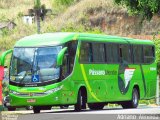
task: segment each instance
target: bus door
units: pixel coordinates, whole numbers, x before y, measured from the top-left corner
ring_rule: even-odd
[[[74,78],[75,77],[71,75],[73,71],[75,66],[74,67],[75,59],[76,52],[78,41],[71,41],[67,43],[66,42],[65,47],[67,47],[68,48],[65,54],[62,67],[61,70],[61,79],[66,86],[65,85],[65,90],[63,91],[63,95],[66,95],[64,96],[63,97],[62,102],[65,103],[69,103],[67,104],[73,103],[74,99],[73,94],[74,96],[73,92],[74,94],[74,82],[73,84],[74,80],[73,79],[77,79],[77,76]],[[64,82],[63,79],[67,78],[67,82],[66,79]]]

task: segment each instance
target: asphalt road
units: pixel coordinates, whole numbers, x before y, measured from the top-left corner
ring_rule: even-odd
[[[66,109],[56,109],[51,110],[43,111],[39,114],[33,114],[33,111],[29,110],[30,111],[18,111],[12,112],[6,111],[2,112],[2,120],[105,120],[109,119],[107,120],[127,119],[134,119],[147,120],[156,119],[160,120],[160,106],[158,107],[141,106],[136,109],[123,109],[120,107],[108,108],[106,107],[102,110],[89,110],[89,109],[81,111],[82,112],[75,112],[72,108]]]

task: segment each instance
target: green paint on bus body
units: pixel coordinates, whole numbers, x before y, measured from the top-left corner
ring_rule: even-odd
[[[97,98],[97,97],[92,91],[94,90],[92,90],[86,75],[83,64],[79,65],[81,66],[82,73],[86,86],[89,91],[89,92],[91,95],[96,101],[97,102],[101,102],[101,100]]]
[[[80,64],[81,69],[83,77],[84,80],[87,88],[92,97],[98,102],[101,102],[101,100],[97,98],[97,97],[93,92],[93,90],[92,90],[89,82],[86,75],[83,64]],[[78,59],[80,54],[79,50],[80,49],[77,49],[77,53],[78,57]]]
[[[132,44],[146,44],[151,45],[155,44],[151,41],[147,40],[140,40],[140,41],[137,39],[125,38],[116,36],[102,35],[82,33],[47,33],[43,34],[37,34],[25,37],[16,42],[15,47],[28,47],[45,46],[51,46],[61,44],[63,44],[67,42],[75,39],[76,38],[83,41],[94,41],[105,42],[122,43],[126,43],[130,42]],[[92,40],[89,39],[92,38]]]
[[[78,92],[81,87],[85,87],[87,91],[87,102],[90,103],[120,101],[126,101],[131,100],[132,92],[134,86],[136,85],[139,87],[140,95],[140,99],[146,99],[153,98],[155,94],[156,77],[157,73],[156,68],[156,63],[154,62],[150,64],[128,64],[124,66],[119,64],[110,64],[106,63],[100,64],[83,64],[79,62],[80,54],[80,50],[81,42],[85,41],[92,42],[112,43],[123,44],[148,45],[154,45],[153,41],[145,40],[141,40],[105,35],[90,34],[86,33],[45,33],[47,34],[42,34],[29,36],[22,39],[15,43],[15,48],[34,48],[43,47],[64,45],[65,43],[70,42],[76,40],[78,43],[74,64],[73,71],[67,77],[60,81],[55,83],[40,85],[42,86],[33,86],[37,83],[29,86],[19,86],[15,84],[10,84],[10,90],[11,106],[26,106],[30,105],[35,106],[57,105],[74,104],[77,102],[77,98]],[[11,75],[11,79],[15,80],[15,78]],[[125,77],[127,76],[127,80]]]

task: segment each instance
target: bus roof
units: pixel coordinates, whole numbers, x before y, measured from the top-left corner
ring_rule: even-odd
[[[90,41],[96,41],[118,43],[122,43],[139,44],[145,44],[152,45],[154,44],[153,41],[147,40],[143,40],[128,38],[115,36],[105,35],[98,34],[82,33],[77,33],[61,32],[57,32],[55,33],[51,33],[37,34],[25,37],[16,42],[15,47],[28,47],[45,46],[50,46],[57,45],[65,43],[69,41],[75,40]]]

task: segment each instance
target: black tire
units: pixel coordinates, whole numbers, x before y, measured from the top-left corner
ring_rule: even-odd
[[[78,111],[76,112],[81,111],[82,107],[82,98],[81,91],[79,91],[78,94],[77,98],[77,102],[74,107],[75,107],[75,111]]]
[[[102,110],[104,108],[105,104],[103,103],[92,103],[88,104],[89,109],[94,110]]]
[[[13,107],[8,107],[8,111],[15,111],[17,109]]]
[[[86,109],[87,97],[86,93],[85,95],[84,93],[82,96],[82,108],[81,106],[82,109]]]
[[[139,99],[139,94],[137,89],[135,87],[132,92],[132,99],[133,100],[124,102],[121,104],[124,109],[131,108],[137,108],[138,107]]]
[[[86,109],[87,98],[87,94],[85,92],[81,92],[84,90],[80,89],[82,90],[79,90],[77,98],[77,103],[75,105],[75,109],[74,107],[75,111],[78,111],[76,112],[83,110],[81,109]],[[82,95],[82,93],[83,93],[83,94]]]
[[[33,107],[33,110],[34,114],[40,113],[40,110],[42,110],[38,107]]]

